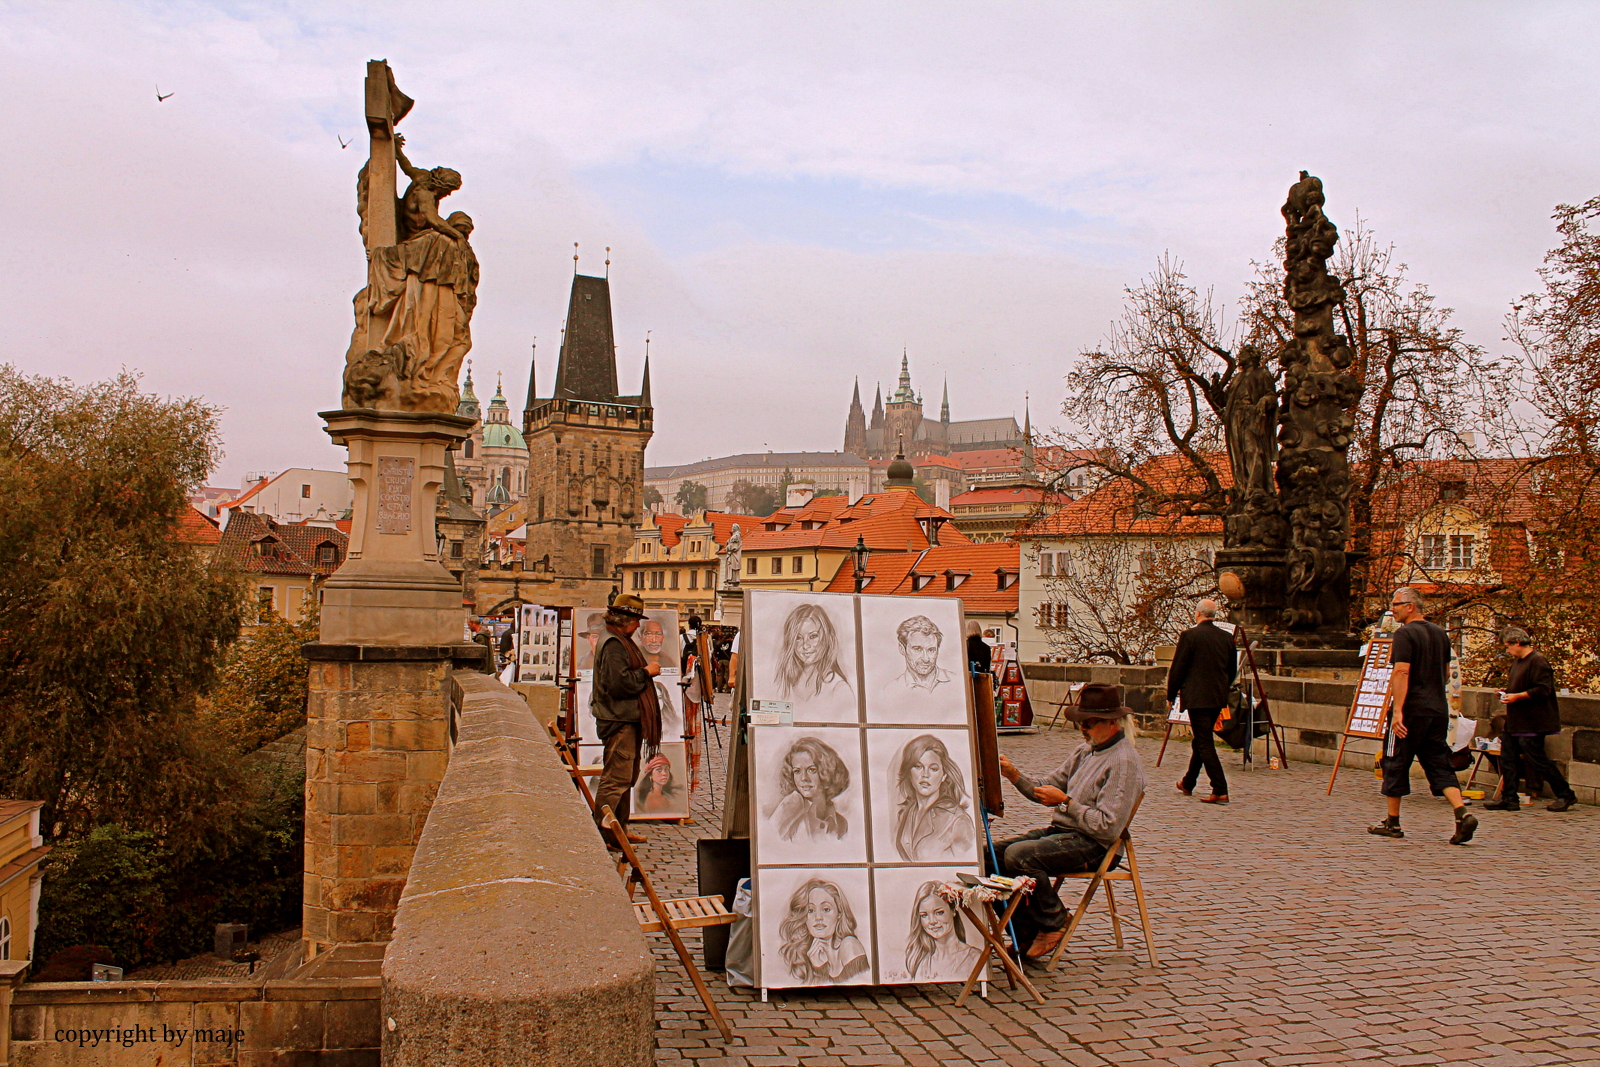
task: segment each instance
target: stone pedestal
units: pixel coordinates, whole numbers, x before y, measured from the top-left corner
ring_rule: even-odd
[[[462,642],[464,615],[460,584],[442,564],[435,528],[436,497],[444,480],[447,448],[471,433],[472,419],[442,414],[342,410],[322,413],[334,442],[349,447],[348,468],[354,494],[348,561],[324,584],[321,617],[321,641],[334,644],[433,645]]]
[[[441,563],[435,530],[436,496],[444,478],[447,448],[471,432],[472,420],[451,415],[343,410],[323,413],[334,441],[347,446],[354,497],[349,558],[322,588],[321,640],[303,648],[311,667],[309,683],[303,920],[306,957],[312,958],[338,943],[387,941],[415,848],[449,759],[452,665],[480,663],[486,649],[463,641],[464,614],[460,586]]]
[[[738,587],[723,587],[717,591],[715,601],[716,612],[713,620],[721,625],[742,629],[743,603],[743,590]]]

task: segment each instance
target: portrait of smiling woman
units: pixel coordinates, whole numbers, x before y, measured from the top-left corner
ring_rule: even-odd
[[[919,887],[913,900],[910,918],[910,930],[905,949],[906,974],[913,980],[929,981],[964,980],[970,973],[980,953],[979,946],[969,942],[965,922],[954,906],[939,895],[940,881],[927,881]],[[974,933],[971,941],[979,940]]]
[[[794,979],[806,983],[838,983],[864,973],[870,967],[865,946],[856,935],[856,920],[848,899],[836,883],[814,877],[802,884],[790,897],[788,914],[780,925],[781,955]]]
[[[858,720],[856,691],[853,683],[856,655],[853,613],[848,602],[828,605],[811,600],[795,603],[792,597],[776,595],[752,604],[756,626],[763,635],[760,644],[766,651],[763,661],[770,665],[763,676],[768,680],[756,696],[790,702],[796,722],[852,722]]]

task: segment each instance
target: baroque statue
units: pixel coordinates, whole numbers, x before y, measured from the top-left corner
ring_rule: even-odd
[[[724,589],[732,590],[740,587],[742,571],[742,533],[740,525],[734,524],[724,548],[722,564],[721,585]]]
[[[1237,371],[1225,393],[1225,431],[1234,484],[1232,503],[1225,519],[1228,546],[1233,547],[1267,548],[1282,546],[1283,525],[1277,505],[1274,479],[1277,454],[1276,429],[1278,409],[1276,377],[1265,365],[1261,351],[1247,344],[1239,350]]]
[[[404,138],[392,128],[409,109],[412,102],[397,91],[385,64],[388,85],[374,87],[370,71],[367,102],[372,151],[359,176],[357,205],[368,262],[367,284],[354,298],[355,324],[346,358],[342,407],[352,409],[454,414],[459,398],[457,376],[471,345],[470,322],[476,301],[479,265],[469,243],[473,222],[463,211],[442,218],[439,204],[462,186],[461,174],[447,167],[415,167],[404,153]],[[394,197],[396,165],[410,181],[402,197]]]

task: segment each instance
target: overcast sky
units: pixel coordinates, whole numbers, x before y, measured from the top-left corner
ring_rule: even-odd
[[[136,368],[154,392],[202,396],[222,407],[227,456],[212,481],[236,486],[246,471],[343,464],[314,413],[336,407],[353,295],[364,282],[353,183],[365,153],[361,85],[366,60],[387,57],[416,107],[401,125],[414,163],[456,167],[465,183],[447,205],[473,214],[482,273],[472,359],[485,401],[500,370],[519,410],[535,336],[548,391],[577,241],[584,273],[601,273],[609,244],[620,379],[633,390],[650,334],[657,428],[650,463],[685,462],[735,451],[839,448],[853,377],[892,389],[902,347],[933,414],[946,375],[955,419],[1021,414],[1026,391],[1037,423],[1056,422],[1063,373],[1119,312],[1121,293],[1168,250],[1229,303],[1283,228],[1278,206],[1302,167],[1325,180],[1330,218],[1347,226],[1359,211],[1480,344],[1497,349],[1507,303],[1536,286],[1554,205],[1600,194],[1595,81],[1600,5],[1545,3],[757,3],[273,4],[0,3],[1,148],[10,176],[0,360],[83,382]]]

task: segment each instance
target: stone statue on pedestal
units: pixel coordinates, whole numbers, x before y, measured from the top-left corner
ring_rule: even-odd
[[[426,169],[413,166],[403,151],[404,138],[392,129],[412,104],[393,87],[391,75],[388,95],[368,89],[368,122],[372,129],[371,154],[358,179],[358,208],[368,260],[368,284],[354,297],[355,326],[347,353],[342,404],[344,408],[453,414],[459,399],[457,382],[460,366],[471,346],[470,319],[475,306],[479,264],[467,241],[473,225],[464,212],[441,218],[438,204],[462,185],[460,173],[445,167]],[[411,182],[398,201],[392,193],[396,164]]]
[[[722,564],[721,584],[722,588],[732,590],[740,588],[742,571],[742,533],[740,525],[734,524],[724,548]]]
[[[1225,393],[1225,430],[1234,483],[1233,498],[1225,522],[1228,547],[1266,548],[1283,546],[1283,523],[1278,510],[1274,482],[1274,469],[1277,456],[1276,427],[1278,410],[1276,378],[1265,366],[1260,350],[1247,344],[1240,349],[1237,370]]]

